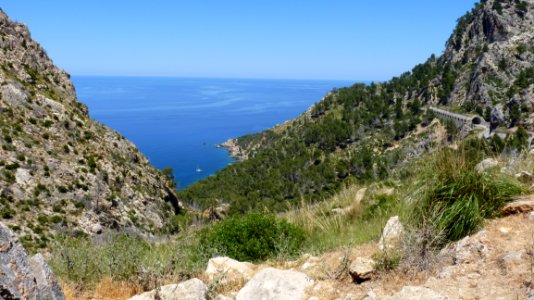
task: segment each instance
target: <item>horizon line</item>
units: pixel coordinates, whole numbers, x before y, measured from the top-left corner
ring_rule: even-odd
[[[252,80],[284,80],[307,81],[344,81],[358,83],[369,83],[373,82],[377,83],[387,81],[385,80],[373,80],[365,79],[367,80],[353,79],[332,79],[310,78],[295,78],[273,77],[261,77],[223,76],[197,76],[175,75],[165,75],[129,74],[82,74],[68,73],[72,77],[119,77],[142,78],[172,78],[195,79],[229,79]]]

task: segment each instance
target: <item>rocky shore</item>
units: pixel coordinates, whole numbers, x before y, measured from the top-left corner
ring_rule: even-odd
[[[235,159],[239,161],[242,161],[248,158],[248,156],[238,144],[237,146],[236,139],[230,139],[219,145],[217,147],[224,148],[228,151],[230,156]]]

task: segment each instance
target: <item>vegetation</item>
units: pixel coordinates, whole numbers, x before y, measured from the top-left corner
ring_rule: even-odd
[[[170,241],[162,243],[149,243],[141,238],[124,234],[111,234],[99,243],[83,236],[73,237],[64,236],[57,239],[51,247],[52,256],[49,263],[55,274],[64,280],[86,287],[90,287],[107,278],[116,281],[128,281],[140,285],[145,289],[155,288],[164,278],[180,279],[181,276],[187,276],[205,267],[206,260],[195,261],[192,251],[195,241],[190,237],[184,238],[177,241]]]
[[[241,261],[256,261],[279,255],[294,255],[300,248],[305,238],[304,231],[298,227],[289,223],[284,220],[278,220],[272,215],[268,215],[252,213],[241,217],[237,216],[232,218],[226,219],[219,223],[201,232],[200,237],[200,251],[210,256],[225,255]]]
[[[420,226],[427,226],[427,222],[438,232],[444,235],[445,240],[457,240],[475,231],[481,224],[485,218],[494,217],[500,213],[500,208],[515,195],[521,193],[523,189],[520,183],[512,177],[488,170],[492,174],[481,174],[474,166],[491,152],[485,143],[476,141],[463,145],[459,150],[445,149],[439,152],[431,159],[424,175],[425,180],[424,185],[425,193],[415,205],[417,209],[415,213]]]
[[[396,142],[404,138],[428,117],[421,108],[430,98],[429,81],[439,73],[450,81],[440,94],[445,99],[449,95],[455,79],[453,66],[446,66],[432,57],[426,63],[415,67],[412,71],[383,84],[356,84],[348,88],[336,89],[312,108],[309,115],[304,115],[289,125],[238,139],[237,144],[250,152],[249,159],[226,168],[208,179],[195,183],[179,193],[181,199],[205,208],[224,202],[231,204],[231,213],[244,213],[251,210],[262,210],[283,211],[298,205],[302,198],[311,203],[323,200],[333,195],[344,187],[355,182],[364,182],[386,178],[390,169],[394,168],[402,159],[402,154],[397,151],[385,151]],[[409,102],[402,101],[402,96],[414,95]]]

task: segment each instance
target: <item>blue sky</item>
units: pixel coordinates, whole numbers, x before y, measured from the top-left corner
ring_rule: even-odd
[[[387,0],[375,1],[353,0],[224,0],[173,1],[169,0],[139,1],[135,0],[98,0],[84,1],[62,0],[8,0],[0,2],[0,7],[13,19],[29,25],[33,37],[43,45],[55,63],[73,75],[134,75],[212,77],[268,78],[372,80],[384,80],[401,73],[424,61],[433,53],[440,54],[459,17],[474,6],[475,0]]]

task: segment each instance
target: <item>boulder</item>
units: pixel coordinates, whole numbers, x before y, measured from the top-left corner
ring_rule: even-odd
[[[299,272],[287,270],[280,270],[272,268],[266,268],[255,275],[238,293],[236,299],[239,300],[268,300],[289,299],[294,300],[305,299],[305,290],[313,284],[313,280],[308,277],[304,274]]]
[[[385,298],[385,300],[408,300],[406,299],[415,300],[446,300],[447,298],[430,289],[425,287],[409,286],[404,286],[400,291],[390,296]]]
[[[133,297],[128,300],[206,300],[208,290],[205,284],[200,280],[195,278],[178,284],[171,284],[163,286],[153,290]]]
[[[382,235],[379,241],[379,250],[385,250],[395,248],[400,240],[404,232],[404,228],[398,216],[394,216],[389,219],[386,224],[382,233]]]
[[[479,173],[483,173],[488,170],[497,166],[498,165],[498,161],[492,158],[486,158],[480,162],[475,166],[475,170]]]
[[[349,272],[354,282],[360,283],[371,279],[375,271],[374,267],[375,263],[372,259],[360,257],[353,261],[349,267]]]
[[[509,203],[504,206],[502,210],[505,216],[506,215],[519,214],[526,213],[534,211],[534,197],[531,196],[527,196],[516,201]]]
[[[219,279],[223,282],[228,282],[244,280],[247,281],[251,279],[254,274],[254,265],[250,263],[237,261],[228,257],[216,257],[209,260],[205,274],[208,276],[209,280]]]
[[[54,275],[45,261],[42,255],[38,254],[30,258],[27,252],[16,238],[13,232],[0,222],[0,299],[27,300],[36,300],[40,299],[61,300],[65,299],[64,295]]]
[[[361,188],[363,189],[359,189],[355,195],[353,202],[353,206],[358,207],[361,203],[361,202],[365,196],[367,189],[368,188]]]
[[[473,236],[466,236],[461,240],[452,245],[452,251],[449,253],[452,254],[453,263],[457,265],[478,262],[486,258],[489,249],[483,241],[483,237],[486,235],[485,231],[480,231],[477,235]]]
[[[524,183],[531,183],[534,179],[533,175],[529,172],[525,171],[523,171],[516,174],[515,173],[515,178],[519,180]]]

